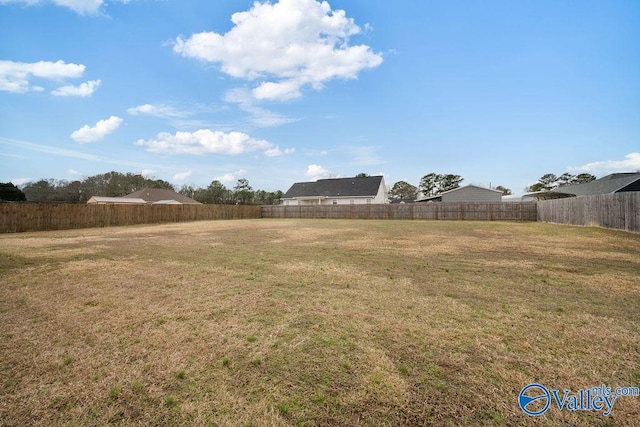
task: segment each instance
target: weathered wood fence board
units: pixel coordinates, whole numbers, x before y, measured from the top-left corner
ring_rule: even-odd
[[[329,218],[356,219],[413,219],[460,220],[532,221],[537,221],[536,202],[510,203],[495,202],[493,203],[485,202],[481,203],[428,203],[404,204],[341,205],[262,206],[262,218],[316,218],[320,219]]]
[[[551,200],[538,201],[538,221],[587,226],[598,226],[635,232],[640,232],[640,192],[625,192],[619,193]]]
[[[260,206],[244,205],[106,205],[35,203],[1,203],[0,208],[0,233],[70,229],[169,222],[229,219],[260,218],[261,213]]]

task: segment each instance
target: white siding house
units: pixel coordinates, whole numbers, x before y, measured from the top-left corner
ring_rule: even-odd
[[[312,182],[302,182],[293,184],[291,188],[286,192],[282,199],[283,205],[333,205],[356,204],[382,204],[387,203],[387,190],[383,176],[372,176],[370,177],[360,177],[346,178],[324,179]]]

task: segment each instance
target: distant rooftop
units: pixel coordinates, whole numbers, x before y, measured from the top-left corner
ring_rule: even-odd
[[[552,192],[561,193],[572,194],[577,196],[615,193],[621,190],[628,191],[640,191],[640,172],[631,172],[627,173],[614,173],[588,183],[561,186],[551,190]]]
[[[201,204],[201,203],[181,194],[169,189],[147,188],[139,190],[125,196],[125,198],[140,198],[150,203],[172,200],[184,204]]]
[[[375,197],[378,193],[383,176],[371,176],[369,177],[337,178],[323,179],[311,182],[301,182],[293,184],[291,188],[286,192],[283,198],[310,197],[366,197],[368,196]]]

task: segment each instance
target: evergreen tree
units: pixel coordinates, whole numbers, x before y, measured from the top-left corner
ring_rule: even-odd
[[[12,182],[8,183],[0,183],[0,201],[26,201],[27,199],[25,194],[16,186]]]

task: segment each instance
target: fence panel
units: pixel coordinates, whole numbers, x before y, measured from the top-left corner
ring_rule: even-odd
[[[572,198],[538,201],[537,219],[541,221],[584,226],[597,226],[634,232],[640,232],[640,192],[625,192],[619,193],[590,196],[582,196]]]
[[[98,205],[76,204],[36,203],[0,203],[0,233],[53,230],[128,225],[154,223],[205,220],[255,218],[261,218],[261,207],[250,205]]]
[[[438,203],[355,205],[309,205],[287,206],[262,206],[262,218],[301,218],[372,219],[416,219],[423,220],[427,219],[442,220],[485,220],[508,221],[537,221],[536,202],[509,203],[493,202],[495,203]]]

